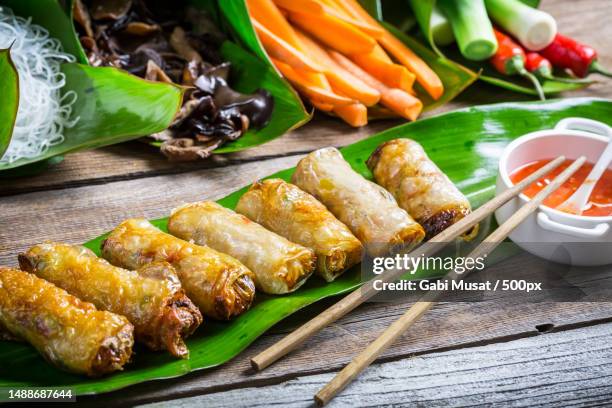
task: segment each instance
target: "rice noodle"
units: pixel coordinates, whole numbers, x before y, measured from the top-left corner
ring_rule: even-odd
[[[76,94],[72,91],[62,94],[61,89],[65,84],[65,76],[60,70],[61,63],[75,61],[74,57],[63,52],[59,41],[49,37],[48,31],[41,27],[31,23],[31,19],[26,19],[14,15],[11,10],[5,7],[0,7],[0,49],[10,48],[10,54],[18,72],[19,80],[19,102],[16,120],[9,147],[1,159],[0,163],[11,163],[22,158],[32,158],[43,154],[51,146],[64,142],[63,129],[74,126],[78,118],[71,120],[72,106],[76,100]]]

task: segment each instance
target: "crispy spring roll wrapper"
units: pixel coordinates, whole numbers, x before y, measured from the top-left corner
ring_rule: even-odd
[[[0,267],[0,325],[12,335],[28,342],[48,361],[59,368],[70,372],[92,376],[98,376],[119,370],[129,361],[132,352],[133,340],[133,326],[125,317],[106,311],[99,311],[93,304],[82,301],[43,279],[26,272],[10,268]]]
[[[317,257],[317,274],[330,283],[346,270],[360,261],[362,253],[362,244],[350,231],[347,226],[342,223],[322,204],[311,195],[305,192],[296,186],[281,179],[269,179],[254,183],[249,190],[240,199],[236,207],[236,212],[241,213],[257,223],[289,240],[314,250]]]
[[[433,237],[471,212],[471,206],[467,199],[450,180],[429,158],[420,144],[410,139],[396,139],[384,143],[377,148],[366,163],[374,175],[376,182],[392,193],[399,205],[409,213],[425,229],[427,238]],[[479,232],[477,226],[463,236],[467,239],[471,238]]]
[[[257,289],[270,294],[286,294],[299,288],[314,271],[316,258],[313,250],[291,242],[243,216],[214,202],[206,201],[186,205],[174,210],[168,222],[168,232],[181,238],[205,245],[230,255],[241,261],[255,273]]]
[[[198,306],[203,314],[219,320],[227,320],[244,312],[251,306],[255,293],[254,274],[244,265],[232,257],[209,248],[190,243],[161,231],[145,219],[131,219],[125,221],[112,231],[102,245],[102,255],[113,264],[127,269],[136,269],[155,261],[167,261],[174,267],[182,285],[190,299]]]
[[[400,247],[409,249],[421,242],[425,234],[423,228],[402,209],[398,205],[392,195],[380,186],[366,179],[352,169],[336,148],[329,147],[314,151],[299,162],[293,175],[292,182],[302,189],[311,194],[322,203],[342,222],[347,225],[352,232],[362,243],[372,256],[381,256]]]
[[[63,289],[82,300],[93,303],[98,309],[110,311],[127,317],[134,326],[136,340],[143,343],[153,350],[167,350],[176,357],[188,358],[189,351],[183,339],[192,333],[202,322],[202,314],[186,295],[171,265],[166,262],[157,262],[145,266],[139,271],[132,271],[113,266],[105,260],[96,256],[92,251],[82,246],[57,243],[45,243],[35,246],[19,256],[19,262],[22,269],[31,272]]]

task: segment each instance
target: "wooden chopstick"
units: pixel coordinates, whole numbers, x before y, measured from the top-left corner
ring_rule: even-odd
[[[343,369],[324,387],[315,396],[315,402],[320,406],[325,405],[369,365],[386,349],[425,313],[434,306],[435,302],[444,292],[429,291],[381,334],[376,340],[371,343]],[[570,166],[557,176],[554,180],[487,237],[484,241],[465,258],[479,258],[491,252],[522,222],[541,205],[545,198],[555,191],[577,171],[587,159],[583,156],[573,162]],[[453,281],[468,275],[470,271],[468,270],[462,273],[451,272],[445,276]]]
[[[331,323],[342,317],[379,292],[374,289],[373,279],[365,283],[358,289],[354,291],[270,347],[251,359],[251,365],[257,371],[262,370],[301,345],[310,337]],[[552,161],[504,192],[492,199],[415,250],[413,254],[418,251],[419,255],[430,256],[440,250],[448,243],[467,231],[487,217],[504,204],[522,192],[525,188],[563,163],[565,157],[561,156]],[[394,281],[407,271],[397,269],[386,271],[375,279],[386,281]]]

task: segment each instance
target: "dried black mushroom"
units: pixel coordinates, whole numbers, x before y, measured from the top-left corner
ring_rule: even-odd
[[[218,51],[225,38],[206,14],[179,1],[149,0],[75,0],[73,14],[79,30],[81,42],[86,51],[90,64],[94,66],[113,66],[149,80],[176,83],[187,87],[182,107],[170,127],[164,131],[149,137],[162,142],[161,151],[172,160],[187,161],[202,159],[210,156],[213,151],[227,142],[238,139],[250,128],[262,128],[268,123],[273,109],[273,97],[265,90],[258,90],[251,94],[243,94],[232,89],[228,84],[231,65],[222,59]]]

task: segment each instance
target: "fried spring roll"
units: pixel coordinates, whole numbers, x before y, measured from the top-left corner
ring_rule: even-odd
[[[81,246],[56,243],[44,243],[33,247],[25,253],[19,255],[19,262],[22,269],[33,273],[65,290],[81,299],[92,303],[98,308],[126,316],[134,326],[136,339],[154,350],[167,350],[175,356],[186,358],[189,352],[183,339],[192,333],[202,321],[201,313],[185,294],[171,265],[165,262],[153,263],[142,268],[139,272],[126,270],[112,265],[105,260],[96,256],[91,250]]]
[[[132,352],[133,340],[133,327],[125,317],[106,311],[99,311],[93,304],[82,301],[50,283],[29,273],[10,268],[0,267],[0,325],[13,336],[28,341],[50,363],[66,371],[91,376],[97,376],[119,370],[129,361]]]
[[[168,232],[181,238],[205,245],[230,255],[241,261],[255,273],[257,289],[270,294],[286,294],[299,288],[314,271],[316,258],[312,250],[291,242],[243,216],[214,202],[205,201],[185,205],[174,210],[168,222]]]
[[[314,151],[299,162],[293,175],[292,182],[319,200],[342,222],[347,225],[352,232],[364,245],[370,254],[376,256],[383,255],[399,247],[410,248],[421,242],[425,234],[421,226],[412,219],[404,210],[399,207],[391,194],[376,184],[366,179],[352,169],[336,148],[329,147]]]
[[[347,226],[342,223],[322,204],[311,195],[305,192],[296,186],[279,179],[269,179],[254,183],[249,190],[240,199],[236,207],[236,212],[241,213],[257,223],[289,240],[314,250],[317,257],[317,273],[327,281],[331,282],[349,268],[360,261],[362,252],[362,246],[360,242],[350,231]]]
[[[221,320],[227,320],[244,312],[250,307],[255,295],[254,275],[249,269],[232,257],[209,248],[187,242],[161,231],[144,219],[129,219],[114,229],[102,245],[102,255],[114,265],[130,269],[136,269],[155,261],[167,261],[175,268],[182,285],[190,299],[199,307],[203,314]]]
[[[376,182],[392,193],[399,205],[424,227],[427,239],[433,237],[471,212],[471,206],[467,199],[450,180],[429,158],[420,144],[410,139],[396,139],[384,143],[377,148],[366,163],[374,175]],[[477,234],[477,227],[469,232],[467,237]]]

